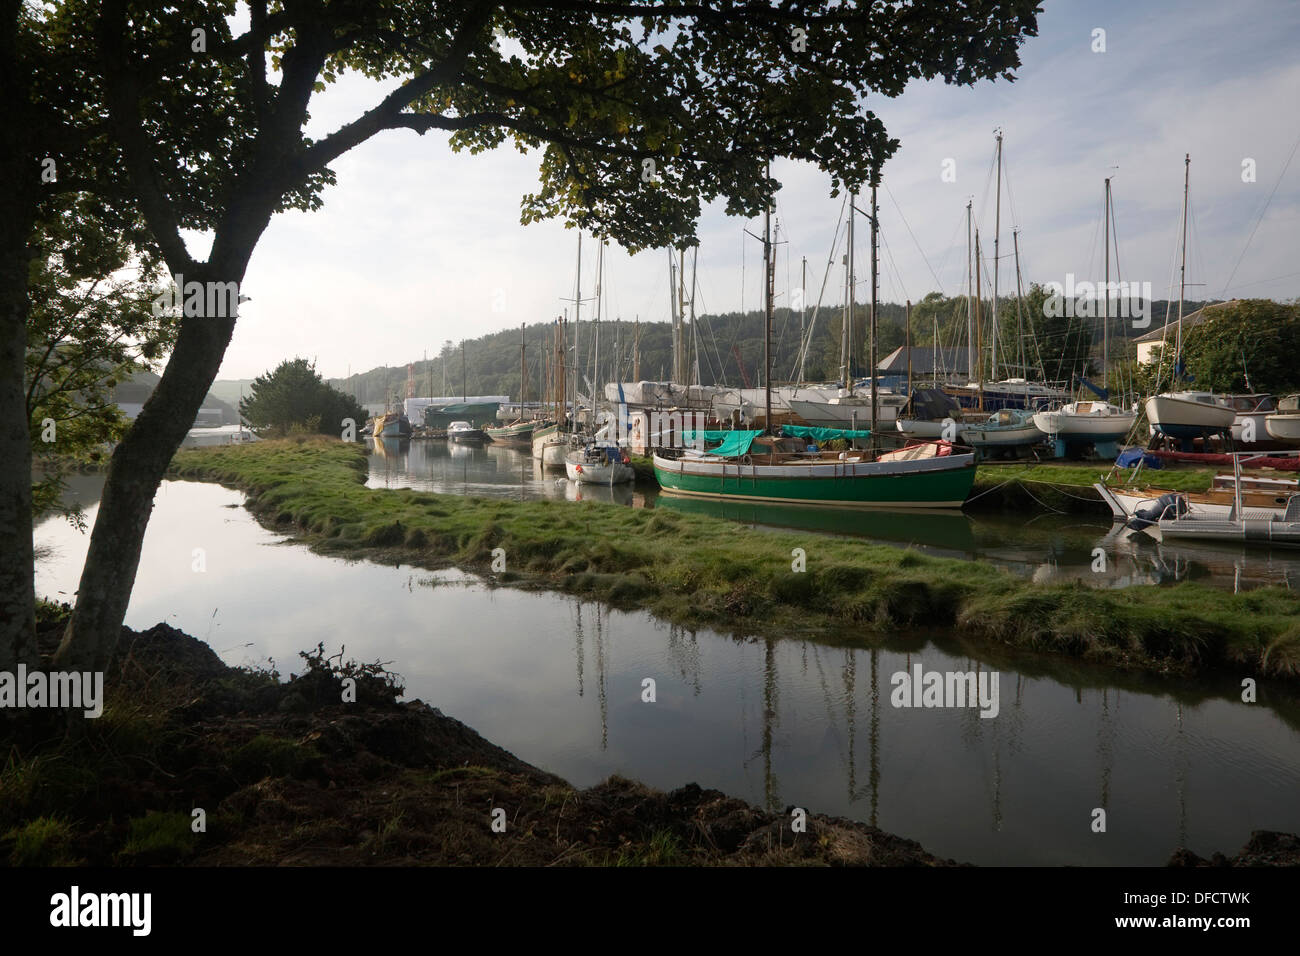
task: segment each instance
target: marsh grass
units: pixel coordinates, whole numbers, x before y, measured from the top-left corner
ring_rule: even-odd
[[[1274,587],[1234,595],[1196,584],[1111,592],[1074,585],[1037,585],[986,564],[941,558],[848,538],[753,530],[722,519],[590,502],[511,501],[365,487],[367,462],[362,446],[318,438],[180,451],[172,465],[172,477],[221,482],[248,492],[247,504],[261,519],[324,553],[362,556],[436,569],[452,565],[486,574],[490,582],[557,589],[626,608],[643,607],[672,622],[743,633],[816,635],[866,644],[899,627],[954,628],[966,636],[1121,666],[1180,673],[1221,669],[1294,678],[1300,673],[1300,597]],[[1048,467],[1058,480],[1101,475],[1100,466],[1019,466],[1001,475],[1033,479]],[[508,574],[487,574],[497,546],[506,550]],[[791,551],[798,546],[807,550],[807,572],[791,572]]]

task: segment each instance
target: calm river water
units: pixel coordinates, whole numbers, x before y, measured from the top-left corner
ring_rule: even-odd
[[[584,786],[617,772],[666,789],[694,781],[779,810],[790,804],[865,821],[921,842],[930,852],[980,864],[1162,865],[1179,844],[1203,854],[1237,851],[1253,829],[1300,830],[1300,703],[1262,688],[1261,703],[1243,704],[1234,680],[1194,683],[1127,677],[1065,661],[972,659],[943,634],[896,634],[878,649],[831,647],[798,638],[755,640],[669,627],[644,613],[618,612],[560,595],[492,588],[469,576],[317,556],[260,527],[242,507],[242,495],[215,485],[166,481],[157,498],[126,623],[142,629],[162,620],[205,640],[230,664],[274,661],[283,674],[301,666],[297,654],[321,641],[358,659],[386,661],[404,677],[408,696],[431,703],[528,761]],[[413,444],[401,458],[372,457],[371,484],[479,494],[576,496],[517,451]],[[917,546],[997,559],[1036,576],[1042,566],[1071,568],[1070,553],[1106,533],[1105,524],[1069,518],[1029,540],[1014,541],[1004,525],[956,516],[931,516],[944,523],[917,530]],[[984,720],[975,709],[899,709],[890,704],[891,676],[919,664],[926,670],[998,671],[1000,713]],[[39,527],[38,592],[56,598],[75,591],[86,538],[60,519]],[[86,477],[75,484],[93,522],[98,480]],[[628,505],[664,506],[641,492],[614,491]],[[1107,809],[1107,832],[1092,833],[1093,809]],[[641,702],[643,678],[657,681],[657,701]],[[203,571],[195,571],[195,548],[203,548]],[[943,540],[945,527],[966,537]]]

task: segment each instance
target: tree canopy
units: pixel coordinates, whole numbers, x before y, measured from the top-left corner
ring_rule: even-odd
[[[366,417],[364,410],[351,397],[324,382],[310,362],[303,358],[282,361],[274,370],[256,378],[251,386],[251,393],[240,402],[240,413],[260,436],[282,436],[295,431],[338,435],[342,433],[344,420],[351,418],[358,432]]]
[[[1240,299],[1209,307],[1204,320],[1183,331],[1183,359],[1192,386],[1199,389],[1236,393],[1261,392],[1284,394],[1300,391],[1300,370],[1295,357],[1300,354],[1300,302],[1282,303],[1265,299]],[[1149,392],[1171,388],[1173,357],[1173,344],[1156,352],[1157,360],[1144,367],[1142,382]]]

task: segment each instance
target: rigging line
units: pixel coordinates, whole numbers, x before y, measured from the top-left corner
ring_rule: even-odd
[[[994,178],[996,167],[996,146],[992,154],[991,154],[983,192],[982,192],[977,212],[975,214],[975,220],[978,224],[986,214],[991,185]]]
[[[798,361],[806,358],[824,296],[830,272],[834,264],[835,254],[839,247],[840,228],[844,220],[844,212],[847,207],[849,195],[846,191],[841,210],[836,222],[836,227],[817,303],[810,318],[796,361],[796,365],[791,371],[789,379],[794,380]]]
[[[964,207],[962,207],[963,212],[958,215],[955,226],[946,247],[947,251],[943,259],[940,264],[939,271],[941,274],[946,270],[948,261],[957,245],[956,238],[965,220],[964,211]],[[965,267],[963,263],[962,280],[958,281],[964,281],[964,271]]]
[[[1258,216],[1239,257],[1230,274],[1220,295],[1220,299],[1226,291],[1251,244],[1255,234],[1295,155],[1300,145],[1300,135],[1295,142],[1275,184]]]
[[[889,276],[891,282],[896,279],[905,299],[910,299],[904,282],[901,274],[892,255],[892,251],[885,237],[885,231],[878,228],[877,233],[879,242],[884,248],[891,267],[893,271]]]
[[[1247,288],[1251,286],[1275,281],[1300,275],[1300,272],[1294,272],[1288,274],[1236,285],[1231,287],[1233,289]],[[1229,291],[1226,287],[1223,292]]]
[[[882,183],[889,197],[893,203],[908,233],[935,281],[939,291],[943,292],[943,285],[928,259],[921,245],[915,236],[898,202],[887,184]]]
[[[1008,203],[1011,214],[1012,222],[1011,224],[1013,229],[1017,228],[1019,224],[1010,178],[1010,164],[1004,152],[1002,164],[1003,164],[1003,172],[1002,177],[1005,183],[1008,197]]]

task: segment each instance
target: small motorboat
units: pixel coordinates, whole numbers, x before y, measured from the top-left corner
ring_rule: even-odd
[[[1268,435],[1277,441],[1289,444],[1300,444],[1300,394],[1292,394],[1280,400],[1276,411],[1265,416],[1265,427]]]
[[[447,437],[449,441],[465,444],[480,444],[489,439],[482,429],[474,427],[467,421],[454,421],[449,424],[447,431]]]

